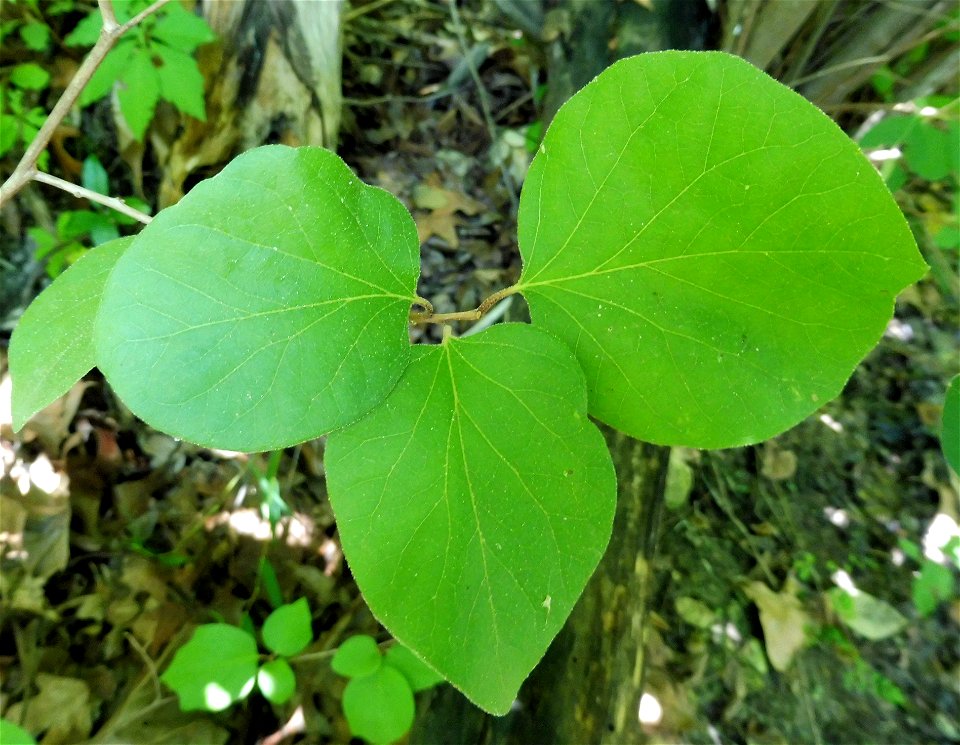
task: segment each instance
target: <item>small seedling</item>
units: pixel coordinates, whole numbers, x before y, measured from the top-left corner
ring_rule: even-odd
[[[401,738],[412,727],[415,711],[414,693],[431,687],[443,681],[443,677],[432,670],[403,645],[395,643],[383,654],[373,638],[364,634],[347,639],[339,648],[331,663],[334,671],[350,679],[343,693],[343,710],[352,733],[376,745],[391,743]]]
[[[206,624],[198,627],[190,640],[177,651],[170,665],[160,678],[177,694],[183,711],[199,710],[221,711],[250,695],[255,686],[273,704],[283,704],[292,697],[296,688],[295,677],[287,658],[300,653],[313,639],[309,609],[306,599],[301,598],[293,603],[279,607],[267,617],[261,630],[262,643],[273,655],[262,663],[255,637],[243,629],[223,623]]]

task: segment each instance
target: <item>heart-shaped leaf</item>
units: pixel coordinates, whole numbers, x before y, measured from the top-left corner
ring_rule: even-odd
[[[286,659],[281,657],[267,662],[257,671],[257,686],[266,699],[275,704],[282,704],[289,700],[295,692],[296,688],[295,674]]]
[[[300,598],[294,602],[281,606],[273,611],[265,620],[262,629],[263,644],[272,651],[280,655],[291,656],[299,653],[310,643],[313,638],[310,609],[306,598]]]
[[[13,427],[19,430],[30,417],[65,393],[95,365],[93,330],[105,284],[116,263],[132,242],[133,238],[119,238],[86,252],[35,299],[23,314],[11,338],[9,353],[9,362],[13,384],[12,397]]]
[[[336,155],[320,148],[267,146],[240,155],[217,176],[197,185],[180,203],[157,214],[118,263],[107,284],[96,330],[98,364],[125,403],[151,426],[199,444],[239,450],[268,450],[298,443],[354,421],[388,395],[409,360],[407,321],[418,274],[418,242],[412,217],[392,195],[360,182]]]
[[[401,738],[414,723],[415,704],[412,690],[402,674],[390,666],[384,665],[369,675],[352,679],[346,686],[343,696],[344,714],[354,736],[362,738],[376,745],[392,743]]]
[[[587,375],[591,414],[629,434],[651,442],[700,447],[726,447],[764,440],[800,421],[838,393],[856,365],[876,343],[890,317],[895,294],[926,271],[906,223],[875,169],[836,125],[810,103],[739,58],[719,53],[668,52],[631,57],[612,66],[567,102],[557,114],[530,169],[521,196],[518,231],[524,266],[518,289],[527,297],[534,322],[567,341]]]
[[[360,677],[371,674],[379,668],[383,661],[383,657],[375,640],[370,635],[355,635],[344,641],[337,650],[331,661],[331,667],[338,674],[347,677]]]
[[[385,403],[360,422],[330,436],[326,456],[328,486],[347,560],[370,608],[388,630],[481,707],[499,715],[507,712],[520,686],[565,621],[609,541],[617,487],[610,457],[601,434],[586,416],[586,394],[582,373],[563,343],[530,325],[499,325],[468,339],[449,339],[442,345],[416,348],[413,362]]]

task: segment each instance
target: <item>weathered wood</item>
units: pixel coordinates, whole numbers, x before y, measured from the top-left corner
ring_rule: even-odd
[[[336,148],[341,110],[341,22],[342,0],[299,2],[292,0],[204,0],[203,13],[219,40],[198,50],[198,61],[206,82],[207,121],[188,119],[184,127],[168,132],[157,126],[152,142],[161,161],[163,177],[158,195],[161,208],[179,200],[192,175],[207,176],[205,169],[220,167],[240,152],[268,142]]]

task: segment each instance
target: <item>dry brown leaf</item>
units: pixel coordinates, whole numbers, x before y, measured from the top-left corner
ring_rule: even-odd
[[[416,221],[419,239],[422,243],[435,234],[454,248],[459,246],[456,230],[459,219],[456,215],[457,211],[467,215],[475,215],[484,208],[481,204],[465,194],[440,187],[438,174],[432,174],[425,182],[416,186],[413,191],[414,205],[420,209],[429,210],[428,214],[416,216]]]
[[[45,732],[42,742],[46,745],[58,745],[62,743],[77,742],[88,738],[92,726],[91,715],[90,691],[86,682],[78,679],[38,673],[36,680],[39,692],[27,703],[23,727],[31,732]]]

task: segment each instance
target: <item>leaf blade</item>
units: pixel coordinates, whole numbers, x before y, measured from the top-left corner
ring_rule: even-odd
[[[302,651],[311,641],[313,636],[310,611],[306,598],[300,598],[294,602],[281,606],[273,611],[264,622],[262,629],[263,643],[272,651],[283,656],[292,656]]]
[[[591,414],[633,436],[657,443],[698,447],[727,447],[762,440],[796,423],[837,394],[859,360],[876,343],[890,315],[894,295],[925,271],[905,222],[876,173],[851,141],[816,108],[745,62],[721,53],[663,52],[626,59],[609,68],[559,111],[531,168],[521,196],[518,231],[524,267],[518,287],[528,301],[534,321],[566,341],[587,373]]]
[[[255,640],[246,632],[236,627],[225,624],[217,623],[199,626],[189,641],[177,651],[171,663],[160,679],[178,695],[181,711],[201,710],[218,711],[226,709],[234,702],[247,696],[253,688],[257,672],[258,653]],[[209,664],[213,658],[217,661],[216,665]]]
[[[611,461],[600,433],[585,416],[586,398],[582,374],[561,342],[529,325],[507,324],[440,346],[421,348],[391,396],[364,420],[329,437],[326,458],[329,490],[347,559],[370,608],[392,634],[488,712],[506,713],[520,685],[559,630],[599,560],[610,536],[616,488]]]
[[[384,191],[362,184],[335,154],[319,148],[291,148],[274,144],[240,155],[217,176],[196,186],[179,204],[160,213],[139,236],[108,285],[96,329],[98,364],[130,409],[153,426],[196,443],[252,452],[276,449],[316,437],[358,419],[387,395],[410,359],[407,320],[419,270],[415,226],[406,208]]]
[[[104,287],[114,266],[132,242],[133,238],[122,238],[101,245],[86,252],[35,299],[23,314],[11,338],[9,353],[9,362],[13,381],[12,408],[14,430],[20,430],[29,418],[64,394],[95,365],[93,330]]]

